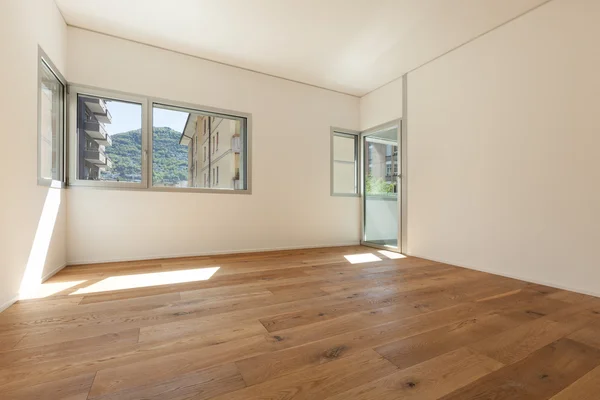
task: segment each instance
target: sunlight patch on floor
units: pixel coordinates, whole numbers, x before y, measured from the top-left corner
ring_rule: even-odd
[[[20,298],[21,300],[32,299],[39,299],[48,297],[56,294],[68,289],[86,282],[84,279],[80,281],[62,282],[49,283],[45,283],[39,286],[35,291],[21,295]]]
[[[372,253],[365,253],[363,254],[362,254],[345,255],[346,260],[353,264],[382,261],[382,259]]]
[[[406,256],[402,254],[390,251],[384,250],[380,250],[379,253],[386,257],[390,259],[401,259],[406,258]]]
[[[84,288],[79,289],[71,294],[75,295],[100,292],[129,289],[140,288],[173,284],[208,280],[218,271],[220,267],[213,267],[209,268],[202,268],[186,270],[171,271],[110,277]]]

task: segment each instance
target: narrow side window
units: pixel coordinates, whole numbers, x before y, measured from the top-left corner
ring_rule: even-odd
[[[334,196],[358,196],[358,136],[350,131],[341,131],[332,129],[331,138],[331,194]]]
[[[66,83],[62,77],[44,53],[40,49],[39,70],[38,115],[38,184],[50,186],[62,185],[64,178],[64,153],[65,123],[65,91]]]

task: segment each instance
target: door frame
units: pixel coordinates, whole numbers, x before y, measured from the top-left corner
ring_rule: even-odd
[[[359,137],[360,165],[359,169],[361,201],[360,205],[361,231],[360,244],[369,247],[401,253],[405,253],[407,240],[406,233],[406,202],[407,198],[405,177],[406,165],[406,146],[405,121],[401,118],[381,124],[360,132]],[[400,159],[398,165],[398,173],[396,176],[396,182],[398,190],[397,196],[398,218],[398,233],[397,231],[398,244],[397,248],[393,248],[365,241],[366,190],[365,185],[365,157],[364,138],[378,132],[395,126],[397,130],[397,136],[398,152]]]

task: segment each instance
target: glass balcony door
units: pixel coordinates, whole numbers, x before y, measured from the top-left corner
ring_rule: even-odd
[[[401,252],[400,239],[401,235],[400,212],[401,169],[400,132],[400,125],[397,121],[365,132],[361,134],[363,201],[363,219],[362,244]]]

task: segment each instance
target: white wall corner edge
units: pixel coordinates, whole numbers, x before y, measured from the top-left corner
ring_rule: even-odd
[[[66,262],[61,265],[60,265],[53,270],[46,274],[42,277],[42,283],[43,283],[55,275],[67,266],[68,265]]]
[[[17,294],[11,299],[0,305],[0,313],[7,309],[14,304],[19,300],[19,294]]]

